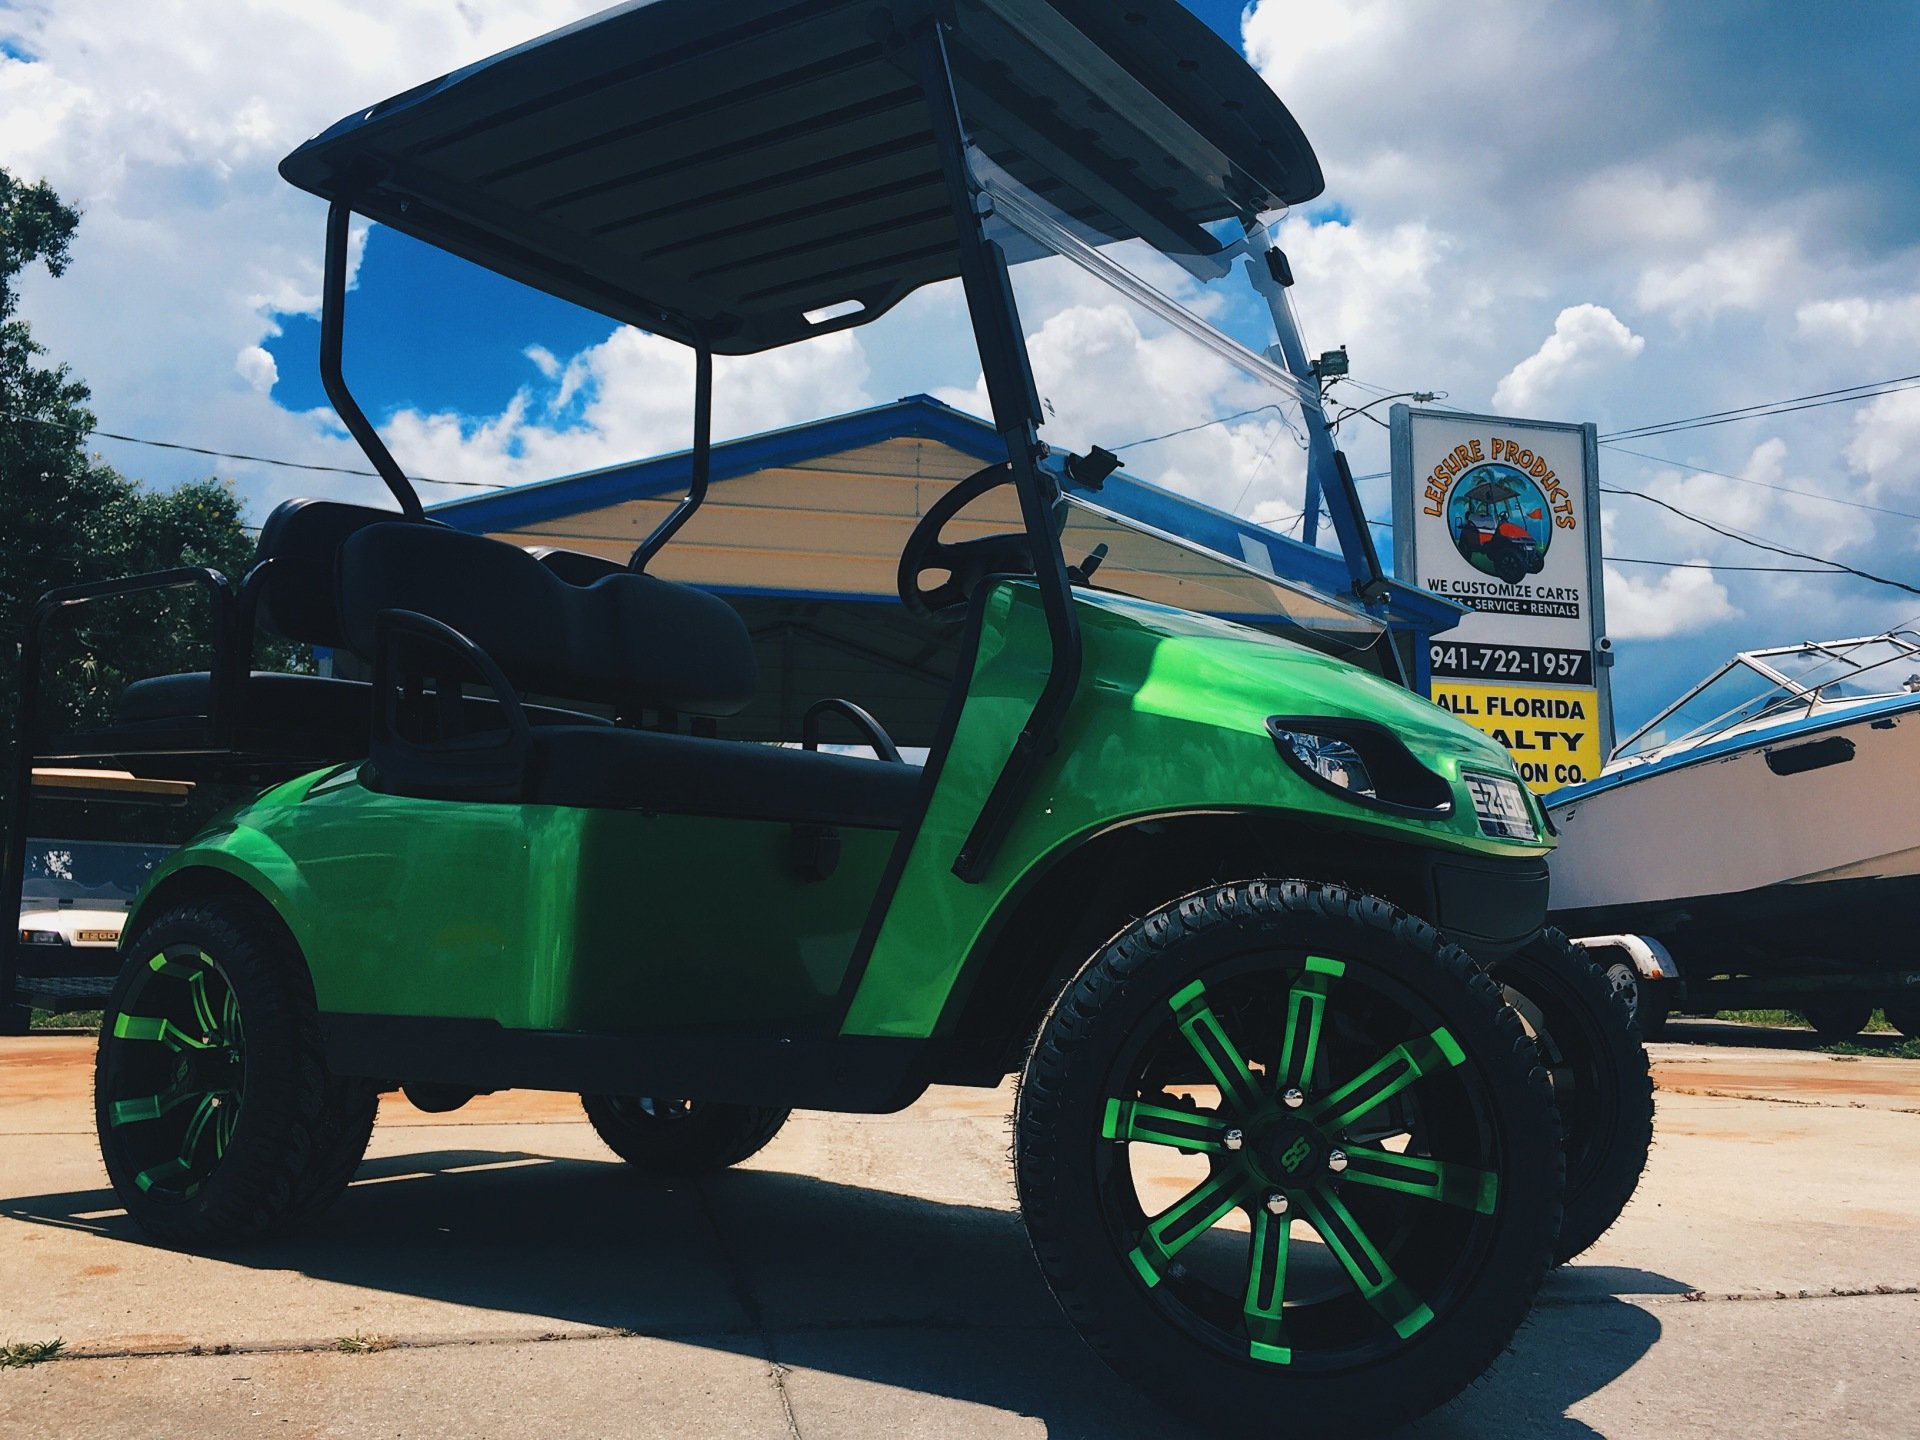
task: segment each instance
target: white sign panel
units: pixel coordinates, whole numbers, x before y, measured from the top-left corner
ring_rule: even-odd
[[[1434,638],[1428,655],[1432,698],[1508,746],[1530,785],[1542,794],[1597,775],[1612,742],[1598,531],[1597,442],[1594,427],[1395,407],[1392,412],[1396,576],[1473,608],[1459,626]]]

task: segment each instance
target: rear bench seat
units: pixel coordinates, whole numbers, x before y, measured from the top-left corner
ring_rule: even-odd
[[[721,599],[694,588],[591,562],[588,556],[563,579],[556,567],[508,544],[439,527],[387,523],[364,528],[345,541],[339,572],[339,612],[346,641],[358,654],[374,653],[379,613],[391,609],[418,612],[450,627],[484,650],[517,688],[636,713],[649,710],[718,718],[739,713],[755,695],[756,667],[751,639],[739,615]],[[624,728],[555,724],[539,726],[531,733],[519,799],[523,802],[589,808],[620,808],[888,829],[904,828],[915,811],[922,774],[913,766],[827,753]],[[431,796],[432,783],[414,778],[414,789]]]

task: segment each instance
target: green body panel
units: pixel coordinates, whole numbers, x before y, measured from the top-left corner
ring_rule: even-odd
[[[494,1020],[509,1029],[621,1032],[698,1026],[803,1023],[826,1012],[837,996],[895,837],[889,832],[843,829],[840,865],[825,882],[803,883],[791,870],[792,828],[783,823],[401,798],[368,791],[350,768],[281,785],[169,858],[152,885],[188,867],[215,867],[245,881],[275,905],[307,957],[323,1012]]]
[[[492,1020],[509,1029],[620,1032],[707,1027],[799,1029],[832,1016],[897,838],[890,832],[843,829],[840,865],[826,882],[806,883],[792,870],[792,827],[776,822],[407,798],[374,793],[347,766],[286,783],[235,810],[168,860],[147,893],[189,867],[213,868],[240,879],[275,905],[303,949],[323,1012]],[[980,647],[955,735],[840,1031],[845,1035],[920,1038],[935,1034],[953,988],[1025,881],[1092,835],[1142,817],[1205,812],[1285,812],[1443,850],[1530,857],[1547,849],[1484,838],[1459,775],[1463,766],[1512,775],[1505,751],[1444,711],[1354,667],[1244,627],[1106,593],[1078,592],[1085,676],[1057,748],[982,884],[963,884],[950,868],[1045,680],[1051,653],[1034,585],[1004,581],[984,598]],[[1264,723],[1273,714],[1371,719],[1388,727],[1456,790],[1453,815],[1418,821],[1360,805],[1306,783],[1280,757]]]
[[[1033,584],[1010,581],[986,597],[981,642],[965,705],[932,802],[843,1029],[848,1034],[920,1037],[934,1034],[950,991],[997,913],[1031,872],[1103,829],[1147,816],[1214,811],[1287,811],[1437,849],[1512,856],[1543,855],[1549,845],[1524,846],[1483,836],[1461,778],[1462,766],[1512,776],[1513,764],[1503,748],[1435,705],[1351,665],[1238,625],[1117,595],[1076,591],[1085,662],[1080,691],[1054,754],[981,884],[963,884],[950,869],[1046,679],[1051,649]],[[1306,782],[1281,760],[1264,722],[1272,715],[1360,718],[1383,724],[1453,787],[1454,813],[1442,820],[1410,819],[1341,799]]]

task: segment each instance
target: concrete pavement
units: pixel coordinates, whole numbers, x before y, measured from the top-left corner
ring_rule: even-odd
[[[0,1040],[0,1341],[65,1340],[64,1359],[0,1375],[0,1437],[104,1435],[850,1437],[1148,1437],[1183,1433],[1112,1378],[1064,1326],[1025,1249],[1006,1160],[1008,1094],[941,1090],[898,1117],[798,1116],[763,1155],[730,1175],[674,1186],[640,1181],[604,1153],[569,1097],[509,1094],[436,1118],[390,1099],[362,1177],[326,1219],[298,1239],[213,1260],[146,1245],[115,1207],[91,1140],[86,1040]],[[1663,1090],[1659,1144],[1639,1199],[1601,1246],[1551,1280],[1533,1321],[1486,1381],[1415,1429],[1423,1437],[1912,1435],[1920,1400],[1920,1063],[1686,1044],[1654,1046]]]

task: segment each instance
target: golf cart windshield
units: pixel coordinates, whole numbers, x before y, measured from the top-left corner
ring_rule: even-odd
[[[171,853],[171,847],[119,842],[28,839],[26,852],[22,903],[44,907],[64,904],[81,908],[112,909],[128,908],[156,867]]]

